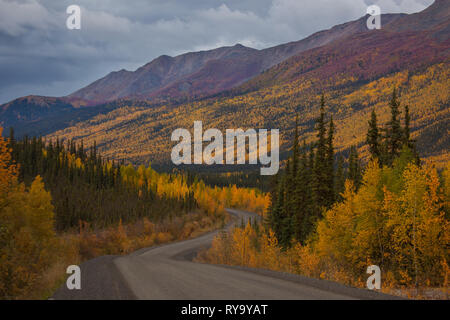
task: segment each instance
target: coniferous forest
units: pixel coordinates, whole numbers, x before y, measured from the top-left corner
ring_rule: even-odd
[[[125,166],[120,163],[103,159],[98,153],[95,145],[85,150],[82,143],[78,145],[71,141],[64,144],[58,140],[46,143],[40,138],[30,138],[26,137],[20,141],[15,141],[13,131],[10,135],[10,144],[12,148],[12,160],[20,166],[19,180],[29,185],[37,175],[41,176],[46,186],[52,195],[55,208],[56,230],[63,231],[78,226],[80,221],[91,223],[98,227],[104,227],[115,224],[121,220],[125,223],[145,217],[154,220],[158,220],[170,214],[181,214],[191,211],[198,207],[191,190],[179,197],[170,198],[164,195],[158,195],[157,185],[148,186],[148,179],[143,179],[136,184],[132,182],[133,178],[150,176],[157,173],[150,168],[140,168],[138,173],[132,166]]]
[[[358,155],[356,146],[351,146],[345,168],[342,155],[336,157],[333,146],[334,134],[334,126],[332,117],[328,117],[324,110],[325,106],[324,96],[322,96],[320,104],[320,114],[316,122],[316,142],[308,145],[299,143],[298,130],[296,130],[290,157],[283,173],[276,177],[271,192],[272,205],[270,214],[268,218],[268,224],[274,231],[278,239],[283,246],[288,246],[293,238],[303,244],[312,231],[317,221],[323,217],[323,211],[331,208],[333,204],[342,200],[342,194],[345,190],[345,181],[350,180],[357,191],[362,183],[362,166]],[[366,139],[372,159],[376,159],[381,167],[386,166],[391,167],[401,154],[404,160],[420,165],[420,160],[413,141],[410,136],[408,105],[404,106],[404,120],[400,119],[400,105],[395,88],[389,105],[391,110],[391,120],[385,128],[378,128],[375,109],[372,113]]]

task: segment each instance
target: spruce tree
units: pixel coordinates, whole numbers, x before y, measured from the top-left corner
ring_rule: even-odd
[[[344,162],[343,158],[340,154],[338,157],[337,163],[337,167],[335,179],[335,197],[336,201],[340,201],[342,200],[342,196],[340,195],[344,192],[345,186],[345,179],[346,179],[345,175],[344,166]]]
[[[269,218],[269,226],[274,232],[277,238],[281,243],[282,237],[282,231],[284,230],[283,225],[285,216],[286,218],[285,209],[285,176],[283,176],[279,182],[278,185],[277,200],[275,205]]]
[[[324,97],[322,94],[321,98],[320,115],[317,121],[316,127],[317,135],[318,141],[317,139],[316,147],[314,163],[314,175],[313,179],[314,183],[314,190],[318,208],[329,205],[327,200],[328,196],[328,181],[326,159],[327,148],[325,114],[324,108],[325,104]],[[317,213],[320,217],[320,209]]]
[[[377,119],[376,114],[374,109],[373,108],[371,115],[371,119],[368,121],[369,127],[367,134],[366,141],[369,147],[369,150],[373,159],[378,158],[376,159],[380,159],[380,137],[379,130],[377,124]]]
[[[358,189],[359,186],[361,182],[362,176],[361,172],[361,168],[359,159],[356,147],[352,145],[350,152],[349,158],[348,179],[352,180],[356,189]]]
[[[405,121],[404,125],[403,134],[403,144],[409,148],[413,154],[414,155],[416,164],[420,165],[420,158],[416,148],[415,140],[411,139],[410,134],[410,121],[409,106],[407,105],[406,104],[404,108],[405,112],[405,116],[404,121]]]
[[[305,177],[307,189],[305,196],[305,210],[304,214],[302,218],[302,223],[300,227],[300,232],[301,236],[299,239],[300,243],[304,243],[308,236],[312,230],[313,226],[313,221],[316,220],[320,213],[320,208],[317,201],[317,195],[315,191],[315,185],[316,185],[314,169],[315,161],[315,154],[314,145],[311,145],[309,155],[308,164]]]
[[[400,109],[399,111],[400,103],[398,99],[396,88],[394,88],[391,100],[389,104],[391,111],[391,118],[388,124],[386,131],[386,135],[385,139],[387,155],[386,156],[388,165],[391,165],[394,159],[398,156],[403,144],[404,138],[403,132],[399,118],[400,114]]]
[[[296,177],[295,204],[296,210],[293,219],[293,228],[294,232],[293,236],[298,240],[302,239],[301,238],[301,228],[307,206],[307,195],[309,186],[308,173],[309,167],[308,169],[307,148],[304,140],[303,146],[301,150],[299,165],[299,170]]]
[[[299,140],[298,121],[298,114],[296,115],[295,128],[295,132],[293,145],[292,150],[292,165],[293,165],[292,169],[293,169],[292,173],[294,176],[296,175],[298,171],[299,153]]]
[[[335,190],[334,181],[335,177],[334,168],[334,147],[333,143],[334,133],[334,126],[333,119],[331,116],[330,120],[328,134],[327,143],[326,158],[326,162],[327,190],[327,197],[325,205],[328,209],[334,203],[335,197]]]

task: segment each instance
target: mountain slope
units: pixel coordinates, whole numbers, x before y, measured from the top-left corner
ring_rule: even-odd
[[[69,119],[72,107],[94,106],[119,99],[143,99],[157,102],[168,98],[199,97],[214,94],[235,87],[256,76],[273,66],[300,52],[323,45],[340,38],[360,32],[368,31],[365,25],[366,17],[360,19],[335,26],[328,30],[318,32],[302,40],[280,45],[262,50],[258,50],[238,45],[197,52],[192,52],[173,57],[165,55],[159,57],[134,71],[121,70],[113,72],[66,97],[56,98],[52,97],[32,96],[19,98],[0,106],[0,123],[6,127],[12,126],[16,127],[20,126],[19,132],[36,134],[48,132],[46,117],[56,119],[62,115]],[[383,15],[383,21],[393,21],[402,15],[396,14]],[[32,126],[33,130],[27,131],[26,126]],[[39,123],[43,119],[43,126],[39,127]],[[94,108],[89,114],[96,113]],[[61,110],[62,103],[66,108]]]
[[[336,40],[361,32],[367,32],[366,17],[360,19],[335,26],[331,29],[318,32],[302,40],[289,43],[261,50],[252,49],[238,44],[232,47],[224,47],[212,50],[189,53],[174,57],[162,56],[154,60],[133,72],[124,70],[113,72],[68,96],[101,102],[114,100],[120,98],[174,98],[186,96],[204,96],[232,88],[236,86],[294,55],[309,49],[321,46]],[[388,23],[401,17],[400,13],[383,15],[383,21]]]
[[[402,105],[409,104],[412,118],[412,135],[418,142],[419,151],[426,157],[437,157],[447,159],[450,145],[447,130],[450,124],[449,93],[449,55],[450,43],[448,39],[442,42],[434,37],[435,29],[423,31],[394,32],[381,30],[365,34],[359,34],[301,53],[270,69],[239,87],[220,97],[199,100],[176,107],[162,106],[150,109],[128,106],[54,133],[48,137],[84,139],[85,143],[91,144],[96,140],[102,151],[110,157],[129,160],[138,163],[145,163],[151,160],[154,164],[165,165],[170,164],[171,132],[179,127],[191,129],[195,120],[203,120],[204,130],[212,127],[224,130],[228,128],[280,128],[282,136],[282,150],[286,151],[291,144],[295,114],[301,115],[299,121],[301,138],[307,142],[313,139],[313,123],[318,114],[320,94],[324,91],[327,101],[327,112],[333,115],[336,126],[336,151],[345,153],[351,145],[359,145],[362,154],[367,156],[367,150],[363,146],[370,112],[375,108],[382,126],[389,118],[388,104],[393,87],[399,88]]]
[[[114,100],[120,98],[129,97],[142,98],[150,96],[150,94],[172,82],[177,80],[189,74],[195,73],[211,61],[223,59],[231,59],[238,60],[243,57],[250,55],[257,50],[238,45],[231,47],[224,47],[212,50],[185,54],[175,57],[161,56],[133,72],[124,70],[117,72],[113,72],[101,79],[73,93],[68,97],[73,97],[102,102]]]
[[[0,106],[0,125],[7,127],[11,127],[20,128],[31,124],[38,121],[43,120],[51,116],[55,116],[57,117],[75,110],[76,108],[70,103],[66,99],[36,96],[28,96],[19,98]]]
[[[146,92],[139,97],[157,101],[162,97],[192,96],[189,103],[167,103],[163,100],[157,105],[138,105],[136,98],[89,118],[85,118],[47,136],[51,138],[84,139],[85,146],[95,141],[105,155],[111,158],[124,159],[139,163],[170,164],[170,133],[178,127],[191,128],[195,120],[203,120],[204,128],[213,127],[223,130],[227,128],[282,128],[282,146],[284,150],[292,137],[295,114],[299,112],[301,136],[307,141],[311,139],[314,120],[317,116],[320,93],[324,92],[327,99],[327,111],[334,116],[337,129],[336,138],[336,150],[345,153],[352,144],[360,145],[362,154],[367,154],[363,147],[364,135],[371,110],[375,108],[382,125],[388,121],[389,113],[387,105],[394,85],[400,89],[402,104],[410,104],[413,137],[417,139],[420,151],[427,157],[448,158],[449,141],[447,129],[449,125],[449,32],[449,1],[438,1],[420,13],[409,15],[382,15],[383,30],[360,31],[365,27],[366,17],[315,34],[301,41],[259,51],[238,45],[201,53],[201,60],[196,52],[173,58],[164,56],[139,69],[132,74],[123,70],[123,86],[117,85],[121,75],[104,78],[105,84],[97,83],[98,88],[114,88],[115,92]],[[94,86],[79,96],[90,101],[99,97]]]

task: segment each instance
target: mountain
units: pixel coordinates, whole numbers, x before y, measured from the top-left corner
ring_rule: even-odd
[[[169,97],[174,98],[185,96],[203,96],[212,94],[232,88],[285,60],[304,51],[326,45],[334,41],[360,33],[368,34],[366,23],[368,15],[360,19],[335,26],[331,29],[318,32],[302,40],[289,43],[261,50],[252,49],[238,44],[232,47],[224,47],[212,50],[188,53],[173,57],[163,55],[134,71],[121,70],[112,73],[69,95],[69,97],[98,102],[112,101],[121,98],[135,98],[140,99]],[[390,31],[420,31],[430,29],[436,26],[448,17],[448,1],[438,0],[435,4],[421,12],[412,15],[400,14],[386,14],[382,15],[383,28]]]
[[[78,109],[94,111],[80,115],[74,120],[67,114],[63,126],[47,136],[68,139],[84,139],[85,145],[96,142],[103,154],[111,158],[124,159],[139,163],[153,162],[163,165],[170,162],[170,134],[177,127],[192,128],[193,120],[202,120],[205,128],[283,128],[282,147],[286,147],[292,137],[295,114],[300,114],[300,127],[302,138],[311,140],[314,120],[317,116],[319,95],[324,92],[327,99],[327,111],[333,115],[337,127],[336,140],[337,151],[346,152],[351,145],[358,144],[363,155],[367,152],[363,147],[364,135],[371,110],[376,108],[381,124],[388,122],[389,113],[387,102],[394,86],[399,88],[403,104],[409,104],[412,115],[412,133],[425,157],[448,158],[449,140],[447,130],[450,121],[448,88],[449,84],[449,1],[437,1],[423,11],[412,15],[402,14],[382,15],[382,30],[366,30],[367,16],[314,34],[302,40],[262,50],[256,50],[239,45],[172,57],[162,56],[133,72],[123,70],[109,75],[63,99],[104,102],[110,99],[122,98],[121,102],[112,101],[102,104],[102,112],[95,114],[97,106]],[[35,130],[45,127],[41,119],[33,122]]]
[[[121,98],[136,98],[140,99],[153,98],[175,98],[185,96],[203,96],[213,94],[236,86],[294,55],[303,51],[323,45],[340,38],[367,31],[365,16],[357,20],[336,26],[328,30],[318,32],[302,40],[262,50],[252,49],[239,44],[231,47],[224,47],[212,50],[188,53],[173,57],[164,55],[154,60],[133,72],[124,70],[113,72],[89,85],[68,96],[100,102],[109,101]],[[382,16],[384,20],[391,21],[401,16],[395,14]]]
[[[252,55],[255,49],[248,48],[241,45],[237,45],[232,47],[224,47],[212,50],[188,53],[175,57],[164,55],[139,68],[134,72],[123,70],[117,72],[113,72],[89,85],[68,96],[72,97],[103,102],[127,97],[140,98],[144,98],[149,97],[153,93],[178,80],[191,74],[194,74],[206,66],[213,61],[234,60],[238,61]],[[184,92],[184,88],[180,87],[180,92]]]
[[[72,111],[79,107],[100,105],[119,99],[132,99],[158,101],[170,99],[179,100],[185,98],[202,97],[222,92],[235,87],[256,76],[283,61],[301,52],[324,45],[338,39],[362,32],[367,32],[366,16],[357,20],[338,25],[326,30],[315,33],[302,40],[288,43],[261,50],[252,49],[239,44],[231,47],[223,47],[212,50],[186,53],[175,57],[164,55],[157,58],[134,71],[121,70],[113,72],[65,97],[56,97],[29,96],[17,99],[0,106],[0,124],[6,127],[31,125],[35,128],[27,133],[39,133],[39,127],[38,122],[49,117],[56,119],[63,115],[69,119]],[[404,15],[400,14],[387,14],[382,16],[384,22],[393,21]],[[46,133],[50,130],[44,129],[42,133]],[[28,132],[19,128],[19,132]]]
[[[258,75],[262,72],[287,59],[303,51],[325,45],[337,39],[343,38],[361,32],[367,32],[366,16],[357,20],[338,25],[326,30],[315,33],[304,39],[261,50],[252,49],[238,44],[231,47],[223,47],[212,50],[188,53],[173,57],[165,55],[159,57],[134,71],[121,70],[113,72],[65,97],[54,98],[52,97],[32,96],[17,99],[0,107],[14,114],[13,118],[8,112],[3,115],[0,110],[0,121],[5,126],[14,126],[34,123],[48,116],[57,117],[61,114],[60,103],[65,104],[64,115],[71,109],[70,104],[73,108],[101,104],[119,99],[141,99],[156,101],[171,99],[202,97],[221,92],[233,88]],[[385,24],[402,18],[403,14],[387,14],[382,16]],[[53,107],[56,98],[58,102],[58,106]],[[18,123],[14,117],[22,118]],[[33,112],[25,114],[31,108]],[[27,102],[32,97],[34,101]]]
[[[35,122],[44,121],[49,117],[57,117],[75,110],[75,107],[67,99],[59,98],[36,96],[27,96],[25,97],[19,98],[0,106],[0,114],[1,124],[6,127],[22,128],[31,125]]]

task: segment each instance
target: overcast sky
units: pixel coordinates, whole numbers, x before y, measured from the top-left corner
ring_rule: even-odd
[[[356,19],[364,15],[369,4],[378,4],[383,13],[399,12],[412,13],[420,11],[431,4],[432,0],[143,0],[0,0],[0,104],[30,94],[56,96],[66,95],[113,71],[122,69],[133,70],[163,54],[176,55],[187,52],[209,49],[238,43],[260,49],[291,41],[299,40],[317,31],[330,28],[334,25]],[[81,30],[69,30],[66,26],[66,7],[74,3],[81,7]]]

